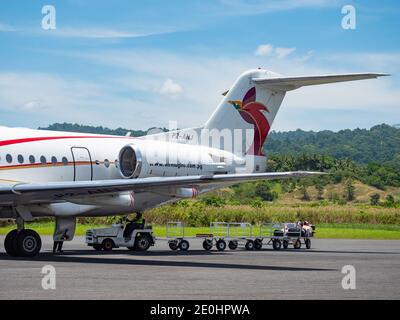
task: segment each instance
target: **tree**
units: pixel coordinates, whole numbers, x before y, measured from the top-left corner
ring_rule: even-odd
[[[316,183],[315,187],[317,191],[317,198],[318,200],[322,200],[323,198],[324,191],[324,187],[322,183],[321,182],[317,182],[319,183]]]
[[[344,197],[346,200],[347,201],[353,201],[355,198],[355,188],[351,179],[349,179],[346,181],[345,188],[345,192]]]
[[[371,205],[378,205],[380,200],[380,195],[377,193],[374,194],[370,196],[370,201]]]
[[[304,183],[302,183],[300,187],[301,196],[301,200],[306,201],[310,201],[310,196],[307,190],[307,185]]]
[[[385,205],[390,207],[394,206],[395,202],[395,200],[393,196],[394,195],[389,194],[388,196],[387,194],[385,201]]]

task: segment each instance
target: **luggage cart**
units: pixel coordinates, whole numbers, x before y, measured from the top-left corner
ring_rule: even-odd
[[[255,238],[263,244],[266,240],[266,245],[272,245],[274,250],[279,250],[282,248],[287,249],[289,245],[293,245],[294,249],[300,249],[302,245],[302,238],[307,249],[311,249],[311,242],[310,238],[314,235],[315,226],[312,232],[305,232],[302,228],[298,227],[296,223],[265,223],[260,225],[260,231],[259,238]]]
[[[185,227],[183,222],[179,221],[171,221],[166,223],[166,239],[168,243],[170,249],[176,251],[178,248],[182,251],[186,251],[188,250],[190,246],[189,242],[185,237]]]
[[[217,222],[210,222],[210,234],[199,234],[195,236],[199,237],[203,237],[203,248],[206,250],[211,250],[214,245],[218,251],[224,251],[227,246],[232,250],[237,249],[239,245],[243,245],[247,250],[254,250],[254,243],[252,235],[252,225],[249,223],[239,223]]]

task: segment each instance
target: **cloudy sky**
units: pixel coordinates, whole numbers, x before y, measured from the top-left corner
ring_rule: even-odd
[[[154,126],[168,126],[168,120],[177,120],[179,127],[197,126],[205,122],[222,97],[221,93],[229,89],[237,76],[247,69],[261,67],[287,75],[350,72],[376,72],[391,73],[392,77],[350,83],[304,88],[288,93],[273,126],[273,130],[293,130],[299,128],[309,130],[356,128],[367,128],[380,123],[396,124],[400,122],[400,43],[398,33],[400,29],[400,6],[397,1],[285,0],[154,1],[97,1],[69,0],[47,2],[56,8],[56,29],[42,29],[42,8],[45,2],[16,0],[0,2],[0,125],[33,127],[44,126],[54,122],[71,122],[83,124],[144,129]],[[352,5],[356,10],[356,30],[342,29],[343,5]]]

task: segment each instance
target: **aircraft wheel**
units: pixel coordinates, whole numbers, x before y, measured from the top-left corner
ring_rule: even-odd
[[[17,253],[14,247],[15,239],[17,235],[18,231],[16,228],[8,233],[4,241],[4,245],[6,252],[8,255],[13,257],[17,256]]]
[[[300,249],[301,247],[301,243],[300,239],[297,239],[293,245],[295,249]]]
[[[112,251],[112,250],[114,246],[114,241],[110,239],[105,239],[102,243],[102,247],[104,251]]]
[[[250,240],[248,240],[245,245],[246,250],[253,250],[254,248],[254,241]]]
[[[212,249],[212,240],[206,239],[205,239],[202,244],[204,249],[208,251]]]
[[[255,239],[254,242],[254,249],[257,250],[261,250],[262,248],[262,240],[260,239]]]
[[[187,251],[189,249],[190,245],[188,241],[186,240],[181,240],[179,244],[179,249],[182,251]]]
[[[41,239],[38,233],[33,230],[28,229],[24,229],[18,232],[17,232],[16,236],[14,240],[14,249],[17,255],[17,256],[28,257],[32,257],[36,256],[39,252],[41,248],[42,242],[41,244]]]
[[[226,243],[223,239],[219,239],[216,243],[216,247],[218,251],[224,251],[226,248]]]
[[[281,242],[280,240],[274,239],[272,243],[273,245],[273,249],[276,250],[280,250],[281,248],[282,243]]]
[[[307,249],[310,249],[311,247],[311,240],[307,238],[306,240],[305,238],[305,244]]]
[[[231,240],[230,242],[229,240],[228,246],[230,250],[236,250],[238,246],[238,245],[237,241],[235,241]]]
[[[151,241],[150,236],[146,234],[139,235],[141,236],[136,237],[135,246],[135,248],[139,251],[147,251],[151,245]]]

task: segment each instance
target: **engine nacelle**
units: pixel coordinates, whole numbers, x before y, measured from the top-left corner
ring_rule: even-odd
[[[133,145],[127,145],[120,150],[119,157],[119,167],[121,175],[125,178],[131,179],[139,177],[142,169],[143,161],[142,154],[138,148]]]
[[[219,150],[206,147],[164,142],[160,141],[136,141],[136,142],[125,146],[120,150],[118,162],[121,176],[126,179],[142,178],[146,177],[157,176],[165,177],[170,176],[198,175],[207,174],[214,174],[233,173],[237,165],[242,165],[243,159],[236,157],[232,154]]]

